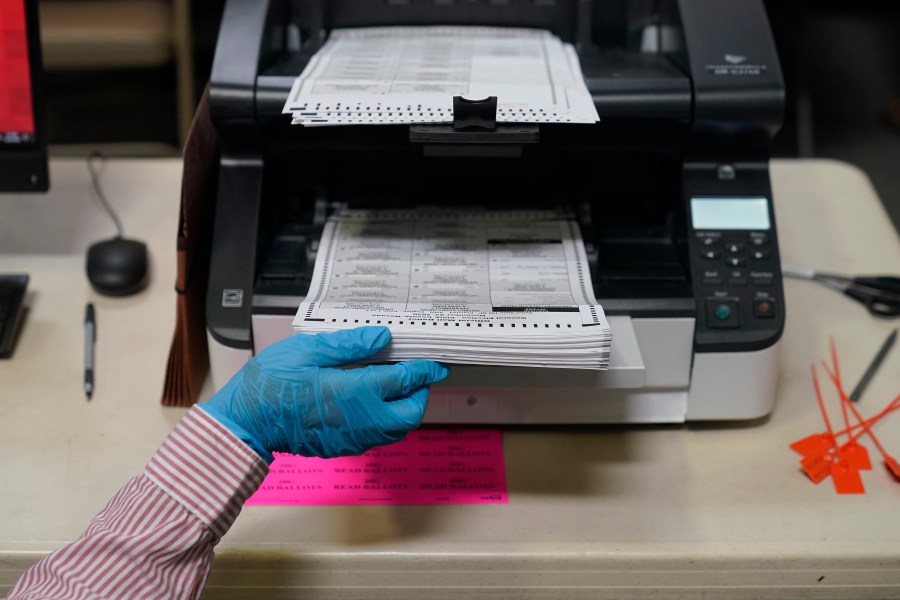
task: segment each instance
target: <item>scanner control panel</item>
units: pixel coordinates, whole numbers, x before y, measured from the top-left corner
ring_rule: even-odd
[[[767,197],[696,196],[690,199],[691,227],[689,250],[698,309],[697,349],[747,351],[771,345],[780,336],[784,320],[784,306],[779,257],[770,203]]]

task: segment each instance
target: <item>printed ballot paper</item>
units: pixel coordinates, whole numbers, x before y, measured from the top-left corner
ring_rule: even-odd
[[[593,294],[587,259],[577,223],[564,213],[551,210],[493,211],[473,208],[457,209],[420,207],[406,210],[343,209],[325,223],[308,296],[301,304],[293,322],[294,333],[316,333],[369,325],[386,325],[392,332],[392,343],[372,360],[393,361],[421,358],[465,364],[605,369],[608,365],[612,330]]]
[[[599,120],[592,98],[585,84],[577,55],[573,47],[545,30],[489,27],[435,26],[431,27],[381,27],[334,30],[294,83],[282,112],[293,115],[293,124],[318,125],[444,123],[453,121],[452,99],[455,95],[474,100],[497,96],[497,122],[558,123],[593,123]]]

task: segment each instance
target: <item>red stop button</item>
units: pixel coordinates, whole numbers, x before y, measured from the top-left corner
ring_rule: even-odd
[[[754,316],[760,318],[774,318],[776,312],[774,300],[767,299],[763,300],[753,300],[753,308]]]

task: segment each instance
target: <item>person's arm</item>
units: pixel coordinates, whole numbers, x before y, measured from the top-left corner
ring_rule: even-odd
[[[202,408],[194,407],[179,422],[154,455],[142,474],[128,482],[93,520],[79,539],[44,558],[26,572],[11,591],[7,600],[57,598],[80,599],[144,597],[166,599],[197,598],[205,584],[215,546],[236,518],[244,502],[260,485],[268,470],[267,463]]]
[[[327,334],[294,336],[272,345],[249,362],[209,401],[191,409],[161,446],[142,474],[119,491],[78,540],[46,557],[27,571],[13,589],[7,600],[29,600],[39,598],[197,598],[204,587],[213,556],[213,548],[235,520],[244,502],[260,485],[276,452],[326,457],[361,454],[374,446],[396,442],[421,423],[427,402],[429,385],[448,376],[448,369],[432,361],[422,360],[344,370],[332,367],[371,358],[390,343],[390,333],[385,327],[368,327]]]

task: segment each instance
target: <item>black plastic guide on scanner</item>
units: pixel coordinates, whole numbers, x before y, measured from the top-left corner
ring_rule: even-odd
[[[423,151],[426,156],[448,156],[456,152],[445,149],[436,149],[430,144],[470,144],[461,155],[467,156],[477,155],[512,156],[520,156],[522,152],[520,144],[535,144],[539,142],[539,130],[536,124],[497,124],[497,96],[491,96],[478,100],[472,100],[457,96],[453,96],[453,125],[411,125],[409,131],[409,142],[426,145]],[[489,150],[485,146],[506,145],[508,148]],[[470,145],[482,145],[477,149]]]
[[[475,130],[485,130],[494,131],[497,127],[497,96],[492,96],[479,100],[472,100],[459,96],[453,96],[453,127],[454,131]]]

